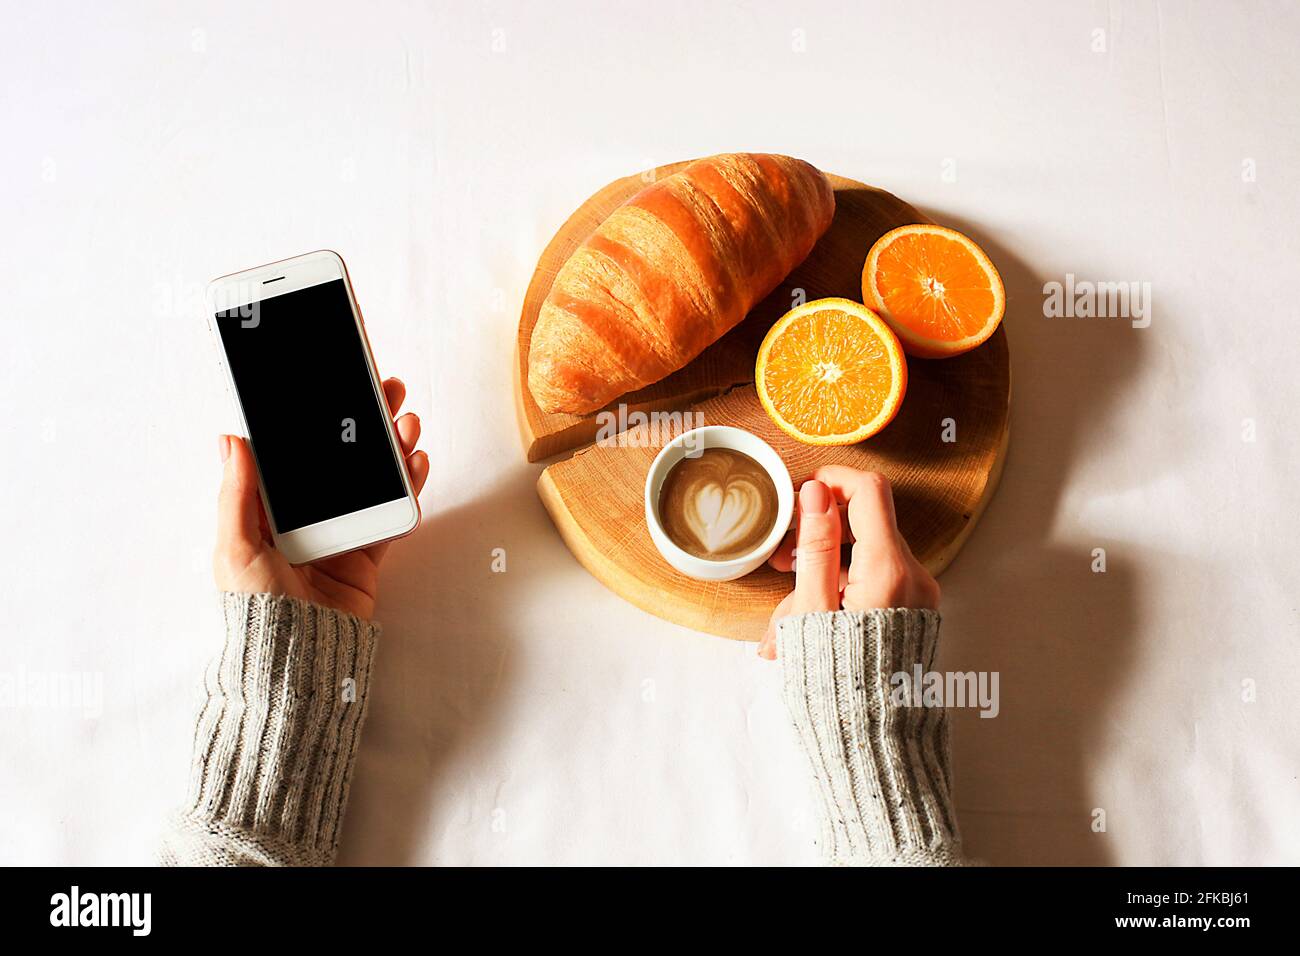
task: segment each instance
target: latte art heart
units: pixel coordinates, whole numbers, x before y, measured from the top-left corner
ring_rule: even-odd
[[[773,527],[778,506],[776,488],[766,470],[749,456],[728,448],[708,448],[699,457],[683,459],[668,474],[661,489],[659,511],[664,530],[676,545],[694,556],[714,560],[725,560],[749,553],[761,544]]]
[[[708,553],[720,553],[730,550],[738,543],[750,537],[762,518],[762,497],[760,488],[747,476],[736,476],[725,487],[716,482],[708,481],[684,490],[688,505],[684,517],[687,526],[698,542]]]

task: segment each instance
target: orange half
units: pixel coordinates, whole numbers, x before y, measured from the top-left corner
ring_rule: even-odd
[[[799,441],[813,445],[844,445],[859,442],[879,432],[893,419],[904,397],[907,379],[906,357],[897,338],[883,320],[866,306],[840,297],[815,300],[791,310],[771,328],[759,349],[756,367],[756,391],[766,412],[784,432]]]
[[[862,279],[864,301],[878,311],[900,339],[907,354],[924,358],[944,358],[970,351],[988,339],[1000,324],[1006,307],[1003,282],[988,256],[969,238],[954,230],[932,224],[915,224],[897,228],[883,235],[872,247],[865,262]]]

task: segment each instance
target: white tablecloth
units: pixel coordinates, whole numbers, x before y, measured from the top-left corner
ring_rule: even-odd
[[[609,180],[647,166],[725,150],[778,150],[890,190],[984,243],[1007,280],[1014,389],[1011,450],[1000,492],[944,579],[943,668],[1000,672],[1000,715],[954,714],[955,799],[970,850],[995,863],[1280,863],[1300,860],[1297,687],[1297,225],[1300,218],[1300,69],[1295,58],[1300,9],[1287,3],[665,3],[616,11],[609,3],[153,3],[9,5],[0,37],[3,336],[0,409],[5,701],[0,713],[0,862],[147,862],[164,812],[183,794],[198,680],[220,637],[208,562],[219,469],[215,435],[233,421],[202,320],[201,287],[212,276],[325,246],[347,258],[381,368],[406,379],[433,463],[422,530],[392,551],[378,610],[385,632],[341,856],[344,863],[814,862],[812,798],[771,667],[742,645],[670,626],[620,601],[578,567],[548,523],[520,450],[510,395],[512,337],[525,286],[543,244],[578,202]],[[1075,280],[1151,283],[1152,321],[1043,317],[1043,285]],[[80,706],[49,707],[12,689],[85,677]],[[507,549],[507,573],[490,571],[496,547]]]

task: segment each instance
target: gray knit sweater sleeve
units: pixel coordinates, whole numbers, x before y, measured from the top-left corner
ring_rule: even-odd
[[[163,865],[325,865],[334,859],[357,746],[366,711],[370,673],[379,627],[354,616],[292,598],[260,594],[222,594],[226,631],[225,647],[205,678],[206,698],[196,722],[188,799],[168,826],[159,856]]]
[[[829,863],[877,865],[959,865],[964,863],[952,805],[946,711],[895,700],[890,677],[901,672],[911,676],[915,665],[930,671],[937,646],[940,617],[936,611],[884,609],[812,613],[784,618],[778,624],[778,656],[782,670],[783,694],[803,749],[811,765],[821,821],[822,851]]]

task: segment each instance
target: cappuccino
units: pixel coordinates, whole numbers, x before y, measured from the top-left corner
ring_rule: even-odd
[[[710,446],[694,457],[686,457],[672,467],[664,479],[658,501],[658,514],[664,531],[673,544],[695,557],[707,560],[724,561],[744,556],[760,546],[772,531],[779,511],[778,494],[774,482],[762,465],[748,455],[730,448]]]

